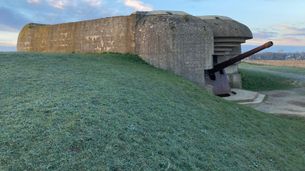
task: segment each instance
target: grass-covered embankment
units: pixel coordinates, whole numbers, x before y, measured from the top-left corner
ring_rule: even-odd
[[[211,95],[189,82],[170,73],[156,69],[146,64],[134,56],[109,54],[102,55],[92,54],[29,54],[9,53],[0,55],[0,170],[144,170],[302,170],[305,166],[305,121],[301,120],[284,118],[258,112],[249,108],[231,103]]]
[[[299,67],[283,66],[274,66],[266,64],[254,64],[246,63],[242,63],[241,68],[249,68],[247,69],[252,68],[252,69],[256,68],[265,69],[275,71],[291,73],[297,74],[301,74],[305,75],[305,69],[303,67]],[[304,62],[302,61],[301,61],[302,63]]]
[[[274,66],[259,65],[243,63],[239,65],[239,70],[241,74],[242,78],[243,88],[249,90],[257,91],[280,90],[294,88],[299,87],[301,84],[294,78],[286,74],[294,74],[301,75],[305,74],[305,69],[301,68],[284,67]]]

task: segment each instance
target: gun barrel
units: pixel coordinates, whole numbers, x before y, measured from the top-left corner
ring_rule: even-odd
[[[215,65],[212,69],[208,70],[209,73],[213,74],[231,65],[235,64],[235,63],[240,61],[250,56],[263,50],[272,46],[273,46],[273,42],[271,41],[270,41],[266,43],[249,51],[246,52],[235,57],[221,63]]]

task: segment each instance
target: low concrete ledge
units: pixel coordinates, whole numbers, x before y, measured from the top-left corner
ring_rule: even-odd
[[[232,92],[231,96],[225,97],[222,98],[229,101],[232,101],[241,104],[258,104],[263,102],[266,96],[266,95],[251,91],[239,89],[232,89],[233,94]]]

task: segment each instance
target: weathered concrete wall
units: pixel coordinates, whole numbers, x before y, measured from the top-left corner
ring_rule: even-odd
[[[183,76],[201,86],[205,86],[204,70],[209,69],[213,67],[213,62],[211,57],[213,53],[213,33],[206,24],[201,20],[199,18],[188,15],[164,15],[145,15],[138,21],[136,29],[136,53],[149,63],[159,68],[172,71],[176,74]]]
[[[30,24],[25,26],[22,30],[19,35],[17,47],[17,51],[49,52],[111,52],[130,53],[134,53],[135,45],[134,40],[135,16],[127,16],[125,17],[113,17],[109,18],[85,21],[53,25],[44,25]]]
[[[251,31],[245,26],[229,18],[212,16],[206,17],[195,17],[183,12],[167,11],[153,11],[151,12],[137,12],[129,16],[116,17],[52,25],[30,24],[25,26],[19,34],[17,46],[17,51],[34,52],[108,52],[131,53],[138,54],[143,60],[156,67],[174,72],[174,73],[194,82],[202,87],[206,86],[206,79],[205,70],[213,68],[215,60],[219,62],[231,58],[240,53],[240,44],[247,39],[253,37]],[[240,87],[241,83],[240,76],[237,70],[237,64],[226,69],[233,87]]]
[[[108,18],[78,22],[53,25],[44,25],[30,24],[24,27],[19,36],[17,50],[20,51],[43,52],[110,52],[131,53],[138,54],[142,59],[156,67],[171,71],[192,81],[201,86],[205,86],[204,70],[209,69],[213,67],[212,59],[213,49],[213,34],[205,22],[198,18],[181,12],[172,13],[164,12],[143,12],[141,13],[135,13],[129,16]]]

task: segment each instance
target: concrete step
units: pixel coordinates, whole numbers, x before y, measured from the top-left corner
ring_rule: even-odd
[[[229,101],[232,101],[241,104],[257,104],[262,103],[266,96],[257,92],[250,91],[246,90],[238,89],[232,89],[232,93],[231,96],[225,97],[222,98]]]

